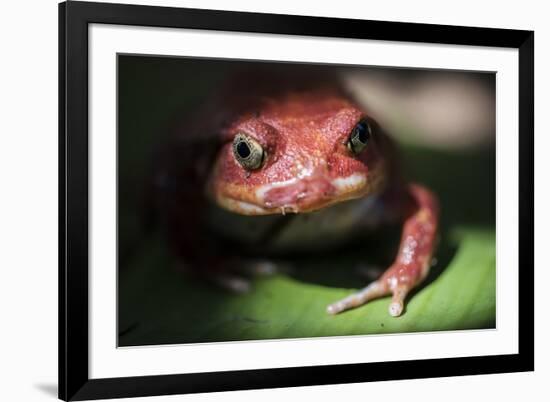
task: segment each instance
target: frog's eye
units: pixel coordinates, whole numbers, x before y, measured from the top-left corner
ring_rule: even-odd
[[[265,158],[265,153],[261,145],[255,140],[246,134],[238,133],[233,140],[233,152],[236,159],[246,170],[254,170],[260,168]]]
[[[368,142],[371,135],[371,128],[366,119],[361,119],[356,125],[351,132],[349,138],[347,142],[347,147],[353,154],[357,155],[363,151],[366,147]]]

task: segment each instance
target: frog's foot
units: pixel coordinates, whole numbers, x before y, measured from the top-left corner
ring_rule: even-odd
[[[193,266],[180,261],[179,261],[174,265],[177,271],[192,275],[197,278],[214,285],[222,289],[232,293],[241,294],[249,292],[251,288],[250,280],[245,277],[238,274],[235,274],[225,266],[214,264],[209,268],[198,269]]]
[[[209,261],[209,264],[205,264],[198,267],[179,261],[175,264],[176,270],[192,275],[216,286],[232,293],[241,294],[249,292],[252,287],[251,280],[256,277],[271,276],[286,270],[286,266],[282,266],[271,261],[263,259],[257,259],[247,260],[229,258],[221,264],[219,261]]]
[[[373,282],[366,287],[355,293],[350,295],[343,299],[331,304],[327,308],[327,313],[334,315],[353,308],[361,306],[374,299],[389,295],[393,295],[388,310],[389,314],[394,317],[400,316],[404,309],[404,303],[408,293],[418,282],[414,280],[410,275],[411,271],[398,266],[393,266],[378,280]]]
[[[361,306],[374,299],[382,297],[391,294],[392,298],[388,311],[391,316],[398,317],[403,311],[404,305],[404,301],[410,289],[408,286],[403,285],[395,286],[392,291],[386,284],[379,280],[374,282],[357,292],[328,306],[327,311],[328,314],[334,315],[347,310]]]
[[[269,260],[262,260],[256,260],[244,261],[237,269],[241,272],[246,275],[255,276],[270,276],[275,275],[281,271],[279,265]]]
[[[213,282],[218,286],[233,293],[240,294],[248,293],[251,288],[251,284],[248,279],[237,276],[224,273],[216,273],[211,276],[210,279]]]
[[[250,291],[252,286],[251,279],[258,277],[262,277],[275,275],[281,271],[279,265],[271,261],[262,259],[255,259],[253,260],[236,260],[228,262],[224,268],[210,273],[211,279],[215,284],[234,293],[246,293]]]

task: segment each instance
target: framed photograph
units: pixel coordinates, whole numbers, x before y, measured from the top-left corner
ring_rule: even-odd
[[[534,370],[534,323],[533,200],[534,32],[527,31],[69,1],[59,6],[59,397],[64,401],[526,371]]]

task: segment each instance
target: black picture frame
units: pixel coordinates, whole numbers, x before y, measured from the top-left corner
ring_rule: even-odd
[[[78,400],[175,394],[259,388],[285,387],[341,383],[527,371],[534,371],[534,161],[534,32],[517,30],[297,16],[131,5],[71,1],[59,4],[59,399]],[[519,50],[519,184],[519,258],[518,262],[519,292],[519,341],[517,354],[403,361],[202,373],[96,379],[89,379],[88,306],[88,264],[89,260],[88,219],[88,25],[92,23],[199,29],[330,37],[514,48]]]

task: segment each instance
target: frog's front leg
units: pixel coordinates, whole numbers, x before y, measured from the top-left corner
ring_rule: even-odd
[[[438,204],[434,195],[428,190],[422,186],[413,184],[408,187],[407,191],[412,201],[410,211],[405,219],[398,254],[393,264],[383,274],[379,279],[356,293],[328,306],[326,311],[330,314],[335,314],[364,304],[373,299],[392,294],[392,298],[389,308],[389,314],[395,317],[400,315],[403,311],[405,298],[412,289],[424,280],[428,273],[436,241],[436,234],[438,223]]]

